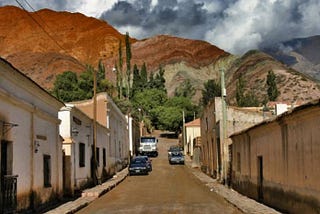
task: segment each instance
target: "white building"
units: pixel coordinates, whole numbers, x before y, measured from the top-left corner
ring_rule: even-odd
[[[91,163],[92,156],[93,136],[93,120],[91,119],[72,104],[66,104],[66,107],[61,108],[59,115],[59,119],[61,120],[60,129],[60,134],[63,138],[63,146],[64,182],[64,190],[66,194],[70,195],[74,195],[75,191],[83,189],[92,184],[93,180],[93,175]]]
[[[201,118],[198,118],[194,120],[185,124],[186,136],[185,154],[189,154],[192,158],[194,150],[196,138],[201,136],[200,119]]]
[[[120,170],[128,163],[129,153],[129,132],[128,121],[124,114],[120,110],[110,97],[105,93],[98,93],[97,96],[97,117],[96,119],[99,124],[108,128],[110,131],[108,142],[110,142],[110,147],[108,151],[107,159],[107,163],[111,165],[110,169],[113,169],[113,174]],[[87,100],[83,101],[73,102],[73,104],[91,118],[93,118],[93,100]]]
[[[33,81],[4,60],[0,58],[0,128],[1,150],[0,154],[1,164],[1,177],[0,194],[2,200],[9,200],[14,209],[16,201],[18,211],[32,208],[37,209],[39,206],[56,199],[62,196],[62,161],[61,140],[59,136],[59,129],[58,110],[65,105],[52,96]],[[14,198],[5,198],[4,187],[10,181],[14,181],[8,190],[17,194],[17,201]],[[7,205],[4,207],[3,203],[0,203],[0,210],[4,212],[12,207]],[[16,179],[13,175],[17,175]]]

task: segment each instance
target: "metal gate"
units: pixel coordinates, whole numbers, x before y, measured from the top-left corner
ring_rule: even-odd
[[[4,175],[2,179],[1,180],[1,213],[14,213],[16,209],[17,205],[17,175]]]

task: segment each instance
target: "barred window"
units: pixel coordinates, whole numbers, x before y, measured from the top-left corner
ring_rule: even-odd
[[[103,148],[103,165],[105,168],[106,164],[106,150],[107,149]]]
[[[83,143],[79,143],[79,167],[85,167],[85,144]]]
[[[100,166],[100,156],[99,151],[100,151],[98,147],[96,149],[96,156],[97,162],[97,166]]]
[[[50,155],[44,155],[43,158],[43,163],[44,179],[44,186],[47,187],[51,187],[51,159]]]

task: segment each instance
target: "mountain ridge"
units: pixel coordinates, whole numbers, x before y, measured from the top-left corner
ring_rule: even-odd
[[[123,45],[123,57],[125,61],[125,35],[120,33],[106,22],[79,13],[59,12],[45,9],[34,12],[28,12],[12,6],[0,7],[0,47],[0,55],[48,91],[52,87],[56,75],[68,70],[81,74],[87,64],[96,67],[100,59],[106,67],[106,77],[115,84],[116,78],[113,69],[118,59],[118,48],[120,39]],[[235,87],[238,75],[243,73],[248,83],[246,91],[254,90],[261,101],[266,95],[265,77],[269,70],[273,70],[278,76],[277,82],[281,92],[278,101],[289,101],[300,100],[307,101],[320,97],[318,82],[308,77],[299,77],[303,74],[297,73],[290,68],[266,54],[252,51],[242,56],[235,56],[205,41],[193,40],[166,35],[158,35],[141,40],[130,38],[132,54],[131,65],[137,64],[139,68],[145,62],[148,72],[157,72],[161,65],[165,70],[166,85],[169,96],[173,96],[175,88],[184,81],[190,79],[197,93],[192,100],[197,104],[201,98],[203,83],[210,79],[220,80],[221,68],[226,70],[226,82],[229,104],[235,104]],[[312,89],[312,93],[305,94],[306,89]],[[299,79],[305,83],[300,83]]]

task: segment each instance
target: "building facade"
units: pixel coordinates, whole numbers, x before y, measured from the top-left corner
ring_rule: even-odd
[[[196,143],[196,138],[201,136],[200,121],[200,119],[198,118],[185,124],[185,132],[186,142],[184,147],[185,153],[185,155],[190,155],[190,157],[193,157],[195,145]]]
[[[210,102],[205,108],[201,117],[201,139],[202,143],[201,156],[202,163],[201,163],[203,171],[212,177],[217,178],[223,182],[226,182],[231,175],[231,164],[230,160],[231,152],[231,146],[232,142],[229,136],[234,133],[249,127],[262,121],[270,116],[262,112],[261,108],[243,108],[227,106],[226,113],[226,126],[223,125],[222,102],[220,97],[215,97],[214,101]],[[226,133],[225,138],[223,132],[225,131]]]
[[[319,130],[320,124],[320,103],[317,99],[316,101],[297,107],[290,111],[284,113],[272,120],[265,121],[231,136],[233,142],[232,147],[232,187],[241,193],[282,211],[292,213],[320,213],[320,184],[318,180],[320,173],[319,169],[320,161],[320,143],[319,145],[320,134]]]
[[[126,117],[120,110],[110,97],[105,93],[98,93],[96,100],[96,105],[97,110],[96,121],[101,125],[106,127],[110,132],[108,142],[110,142],[110,148],[108,152],[107,159],[108,163],[112,163],[112,173],[115,173],[120,170],[128,163],[129,159],[129,130],[128,121]],[[86,101],[72,102],[75,106],[91,118],[93,119],[93,100],[84,100]]]
[[[93,157],[94,141],[93,119],[92,119],[77,108],[72,104],[66,104],[66,106],[61,109],[59,113],[59,119],[61,120],[60,133],[63,138],[63,146],[64,182],[64,190],[66,195],[74,195],[75,191],[79,191],[90,186],[94,185],[95,179],[96,177],[100,182],[110,178],[112,169],[111,170],[112,163],[107,162],[107,155],[109,155],[111,148],[111,144],[109,140],[110,130],[104,126],[96,124],[97,129],[96,150],[97,168],[93,167]]]
[[[5,212],[8,207],[8,203],[5,192],[11,190],[13,195],[16,194],[16,204],[9,202],[9,206],[12,205],[19,211],[29,209],[36,209],[45,204],[49,203],[62,197],[63,190],[62,171],[62,149],[61,140],[59,136],[59,129],[58,110],[65,105],[59,101],[48,93],[33,81],[20,72],[3,59],[0,59],[0,128],[1,150],[0,154],[1,166],[1,183],[0,187],[1,211]],[[16,188],[15,190],[9,189],[7,185],[11,188]]]

